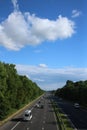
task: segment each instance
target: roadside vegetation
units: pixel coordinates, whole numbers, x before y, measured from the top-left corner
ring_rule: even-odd
[[[62,99],[64,99],[71,102],[75,103],[75,102],[79,103],[81,107],[87,108],[87,80],[83,81],[80,81],[74,82],[70,80],[67,80],[66,84],[62,88],[58,88],[57,90],[53,92],[54,95]],[[74,129],[70,121],[67,116],[58,105],[58,104],[55,103],[57,102],[53,102],[53,106],[56,116],[59,127],[60,130],[74,130]]]
[[[32,81],[26,76],[20,75],[18,74],[14,64],[8,64],[0,62],[0,121],[4,119],[9,115],[21,108],[30,102],[38,97],[43,94],[44,91],[40,89],[40,88],[36,83]]]
[[[69,80],[67,80],[66,85],[62,88],[56,90],[55,95],[57,96],[65,99],[73,102],[77,102],[82,106],[86,107],[87,109],[87,80],[83,81],[74,82]]]

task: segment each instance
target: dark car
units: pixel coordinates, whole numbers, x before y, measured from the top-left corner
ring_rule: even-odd
[[[44,108],[44,105],[42,104],[41,103],[40,108]]]

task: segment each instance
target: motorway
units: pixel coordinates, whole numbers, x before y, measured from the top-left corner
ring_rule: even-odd
[[[23,113],[20,114],[16,116],[12,119],[6,123],[2,126],[1,125],[0,130],[59,130],[58,127],[56,119],[52,106],[51,102],[49,97],[46,96],[46,97],[40,99],[40,103],[43,103],[44,105],[44,107],[42,108],[36,108],[34,103],[30,108],[27,109],[31,109],[32,113],[32,119],[29,121],[24,121],[23,118]]]
[[[58,104],[58,105],[68,117],[71,121],[73,125],[73,126],[75,129],[76,130],[87,130],[87,110],[86,110],[81,107],[79,109],[75,108],[73,104],[62,99],[63,100],[61,100],[57,98],[55,99]]]

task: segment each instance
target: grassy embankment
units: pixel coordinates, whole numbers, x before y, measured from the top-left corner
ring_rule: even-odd
[[[16,109],[12,110],[8,116],[6,116],[6,118],[0,121],[0,127],[2,125],[14,117],[18,114],[19,114],[25,110],[26,109],[30,107],[28,106],[30,106],[36,102],[41,96],[42,98],[42,95],[38,97],[32,101],[27,104],[22,105],[20,109],[18,110]]]

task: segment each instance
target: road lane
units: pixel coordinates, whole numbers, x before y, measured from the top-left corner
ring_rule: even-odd
[[[39,108],[35,108],[32,110],[32,114],[33,116],[32,120],[28,122],[24,122],[24,121],[19,124],[14,130],[18,130],[22,128],[22,130],[28,130],[26,129],[33,130],[37,130],[35,129],[40,130],[58,130],[57,125],[57,124],[54,114],[51,103],[49,99],[46,99],[44,103],[44,108],[43,109]]]
[[[57,121],[56,121],[54,113],[51,102],[48,100],[47,107],[46,111],[47,109],[46,114],[47,112],[46,117],[45,123],[46,121],[45,125],[45,129],[50,130],[54,130],[58,129],[57,126]]]
[[[18,123],[16,122],[21,122],[22,120],[24,111],[29,108],[30,109],[32,110],[34,106],[35,103],[39,101],[39,99],[37,99],[37,100],[31,103],[31,105],[29,104],[30,105],[25,108],[27,109],[21,110],[23,111],[18,113],[20,114],[18,114],[12,118],[7,121],[9,122],[4,123],[1,127],[0,125],[0,130],[11,130],[11,128],[12,128]]]
[[[77,130],[87,130],[87,111],[81,108],[80,109],[76,109],[72,103],[68,102],[67,102],[63,100],[59,101],[61,100],[56,99],[57,102],[59,107],[63,109],[61,110],[63,110],[65,114],[67,114],[68,117],[71,121]]]
[[[38,108],[34,107],[34,106],[33,104],[32,108],[30,108],[32,111],[32,115],[33,117],[31,121],[24,121],[22,117],[23,117],[23,113],[18,117],[13,118],[8,124],[7,127],[4,127],[4,125],[1,129],[0,127],[0,130],[58,130],[57,123],[57,121],[56,121],[52,106],[49,96],[47,99],[46,97],[43,99],[41,99],[41,103],[44,104],[44,108],[40,109],[42,108]]]

